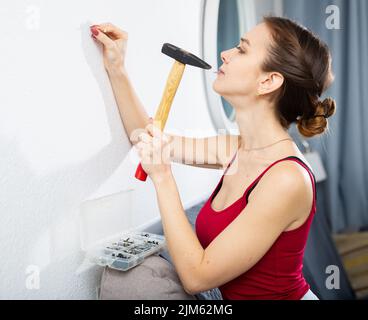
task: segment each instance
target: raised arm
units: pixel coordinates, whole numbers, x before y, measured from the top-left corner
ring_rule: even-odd
[[[127,49],[128,39],[128,33],[109,23],[96,25],[91,27],[92,37],[103,45],[103,53],[104,65],[108,75],[119,110],[120,115],[125,129],[129,139],[134,139],[133,134],[136,129],[145,128],[149,121],[149,117],[134,90],[125,67],[125,57]]]
[[[136,144],[138,141],[137,136],[146,128],[149,123],[149,116],[145,110],[136,93],[125,68],[125,56],[127,48],[128,37],[128,33],[109,23],[91,26],[92,36],[103,45],[103,56],[105,68],[108,74],[122,121],[127,134],[132,144]],[[236,151],[240,143],[239,136],[233,135],[217,135],[212,137],[198,138],[187,137],[167,134],[173,138],[172,157],[175,162],[198,167],[220,169],[226,166]]]

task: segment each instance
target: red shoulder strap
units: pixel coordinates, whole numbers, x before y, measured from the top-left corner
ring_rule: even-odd
[[[224,175],[226,173],[230,166],[233,162],[235,159],[239,149],[238,149],[234,155],[232,159],[225,170]]]
[[[276,161],[271,164],[255,179],[247,189],[246,192],[246,200],[248,203],[248,198],[251,192],[255,187],[264,174],[272,167],[276,164],[282,161],[289,160],[295,161],[301,165],[307,170],[312,182],[313,192],[313,205],[315,205],[316,193],[315,186],[316,182],[315,177],[312,171],[309,167],[309,166],[304,163],[300,158],[294,156],[290,156]]]

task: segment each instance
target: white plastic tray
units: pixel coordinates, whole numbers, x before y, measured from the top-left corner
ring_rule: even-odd
[[[105,243],[101,244],[87,253],[90,261],[101,266],[107,266],[114,269],[124,271],[128,270],[143,262],[144,258],[153,254],[157,253],[166,248],[166,242],[164,236],[141,231],[129,232],[122,235]]]

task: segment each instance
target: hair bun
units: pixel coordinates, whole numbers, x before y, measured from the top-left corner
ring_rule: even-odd
[[[329,97],[322,101],[318,101],[316,107],[316,112],[314,116],[314,117],[319,116],[325,116],[323,117],[328,118],[330,117],[334,114],[336,109],[336,105],[335,100]]]
[[[297,126],[299,131],[303,136],[308,137],[312,137],[316,135],[324,133],[328,128],[327,118],[328,118],[334,114],[336,109],[336,104],[333,98],[327,98],[322,101],[318,101],[314,104],[315,112],[313,116],[309,117],[301,117],[297,122]]]

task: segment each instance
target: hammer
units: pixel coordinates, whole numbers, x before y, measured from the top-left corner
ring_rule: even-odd
[[[176,60],[172,68],[168,78],[161,102],[155,115],[153,122],[162,132],[164,128],[169,114],[170,109],[178,87],[182,78],[186,65],[190,65],[204,69],[211,69],[212,67],[208,64],[196,56],[188,52],[169,43],[165,43],[162,48],[161,52]],[[142,181],[146,181],[147,174],[142,167],[141,162],[137,168],[135,175],[137,179]]]

